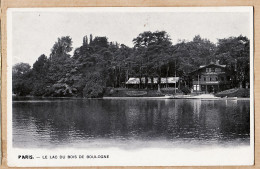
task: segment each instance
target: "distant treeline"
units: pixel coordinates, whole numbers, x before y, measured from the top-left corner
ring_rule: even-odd
[[[187,41],[183,40],[173,45],[169,36],[166,31],[160,31],[152,32],[148,31],[140,34],[133,40],[134,47],[131,48],[125,45],[114,42],[109,42],[107,37],[92,37],[92,35],[83,37],[83,42],[81,47],[75,49],[72,56],[69,54],[72,50],[72,39],[68,36],[58,38],[51,50],[49,57],[43,54],[37,60],[32,67],[27,63],[19,63],[13,66],[12,76],[13,80],[13,93],[22,96],[28,95],[37,96],[68,96],[91,97],[101,97],[106,87],[123,87],[129,77],[144,77],[146,78],[175,76],[175,70],[177,76],[182,78],[186,83],[189,88],[189,78],[188,73],[196,69],[200,66],[218,60],[220,64],[224,64],[231,73],[233,79],[232,83],[234,88],[240,83],[244,84],[249,81],[249,55],[250,57],[249,38],[242,36],[219,39],[216,45],[207,39],[203,39],[198,35],[194,37],[192,41]]]

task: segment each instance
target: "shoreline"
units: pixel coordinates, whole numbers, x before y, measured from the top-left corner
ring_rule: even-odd
[[[106,100],[113,99],[152,99],[169,100],[234,100],[232,101],[241,100],[250,100],[250,98],[228,98],[230,97],[224,98],[174,98],[160,97],[108,97],[108,96],[97,98],[93,98],[75,97],[47,97],[29,96],[15,96],[13,97],[22,98],[33,98],[50,99],[73,99],[77,100],[86,99],[86,100],[93,99],[102,99]],[[20,101],[18,100],[12,100],[15,101]]]
[[[224,98],[173,98],[157,97],[104,97],[99,99],[154,99],[169,100],[234,100],[232,101],[239,100],[250,100],[250,98],[238,98],[234,99]]]

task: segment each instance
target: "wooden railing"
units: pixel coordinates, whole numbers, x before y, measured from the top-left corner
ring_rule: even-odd
[[[225,74],[225,72],[203,72],[200,74],[205,75],[212,75]]]
[[[230,82],[226,81],[193,81],[193,85],[199,85],[197,84],[202,85],[212,85],[223,84],[227,84]]]

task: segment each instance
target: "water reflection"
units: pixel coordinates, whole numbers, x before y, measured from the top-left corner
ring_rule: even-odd
[[[200,145],[249,145],[250,125],[250,108],[249,101],[227,101],[221,100],[213,101],[191,100],[151,100],[117,99],[107,100],[58,99],[54,100],[31,100],[23,101],[19,100],[13,102],[13,146],[30,148],[33,147],[41,147],[74,146],[87,147],[88,145],[100,147],[105,146],[117,146],[126,147],[130,144],[139,143],[147,145],[151,142],[155,143],[163,141],[164,146],[174,146],[189,145],[193,146]]]

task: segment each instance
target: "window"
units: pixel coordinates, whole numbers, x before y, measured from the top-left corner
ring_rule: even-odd
[[[193,90],[195,91],[199,91],[200,89],[200,85],[193,85]]]
[[[224,81],[224,77],[221,77],[221,81]]]
[[[216,81],[218,81],[218,77],[216,77]]]
[[[211,68],[206,68],[206,72],[211,72]]]
[[[219,68],[215,68],[215,72],[221,72],[221,69]]]
[[[209,80],[210,82],[212,78],[210,76]]]
[[[206,81],[206,77],[204,77],[204,81]]]

